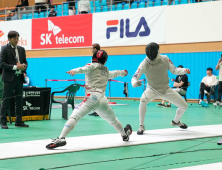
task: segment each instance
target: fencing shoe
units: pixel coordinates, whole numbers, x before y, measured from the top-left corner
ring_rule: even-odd
[[[125,128],[124,129],[124,130],[126,134],[127,135],[123,136],[122,135],[123,141],[128,141],[129,140],[129,136],[132,134],[132,130],[131,125],[127,124]]]
[[[65,146],[66,145],[66,141],[64,137],[60,138],[52,139],[52,142],[50,144],[46,145],[46,148],[51,149],[53,149],[61,146]]]
[[[171,124],[174,126],[178,126],[182,129],[187,129],[189,127],[185,124],[180,122],[180,121],[177,123],[176,123],[172,120]]]
[[[138,130],[137,133],[138,135],[142,135],[145,130],[145,126],[144,125],[140,125]]]
[[[217,102],[213,103],[214,106],[222,106],[222,103],[218,102],[220,101],[215,101]]]
[[[160,103],[155,106],[160,106],[161,107],[165,106],[165,104]]]

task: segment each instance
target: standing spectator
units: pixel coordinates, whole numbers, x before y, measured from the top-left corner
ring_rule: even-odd
[[[91,8],[90,10],[90,4],[89,0],[80,0],[78,3],[78,10],[79,14],[86,14],[90,13]]]
[[[94,45],[93,43],[91,48],[93,55],[96,51],[100,50],[100,45],[98,43],[94,43]]]
[[[53,10],[56,8],[53,6],[51,6],[51,9],[49,14],[48,17],[56,17],[57,16],[57,12]]]
[[[50,7],[51,9],[52,0],[35,0],[35,12],[41,13],[39,12],[45,12],[47,9],[47,4],[49,9]]]
[[[208,96],[212,86],[218,85],[217,84],[218,82],[216,76],[212,74],[213,70],[212,68],[207,68],[207,76],[204,77],[201,82],[200,92],[201,94],[201,100],[199,102],[200,105],[203,100],[204,94],[207,96]],[[205,102],[208,103],[208,101]]]
[[[218,99],[217,100],[213,105],[217,106],[218,105],[222,106],[222,103],[220,103],[222,91],[222,55],[221,53],[221,58],[220,58],[216,67],[216,70],[219,70],[219,78],[218,93]]]
[[[27,77],[27,72],[25,71],[24,70],[23,75],[24,73],[25,83],[23,83],[23,87],[28,87],[30,83],[29,77]]]
[[[19,33],[15,31],[10,31],[8,34],[8,39],[9,43],[1,47],[0,66],[3,69],[2,80],[4,82],[3,93],[3,98],[1,104],[1,114],[0,112],[1,128],[4,129],[8,129],[6,115],[8,111],[10,101],[12,97],[13,91],[15,94],[15,102],[16,112],[15,110],[16,117],[15,126],[22,127],[30,127],[22,121],[22,108],[23,100],[22,96],[23,92],[23,84],[25,81],[23,73],[27,68],[28,62],[27,64],[25,49],[22,47],[17,45],[19,40]]]
[[[29,6],[29,4],[28,0],[22,0],[18,0],[18,1],[15,11],[18,11],[18,7],[22,7]],[[21,1],[21,4],[19,6],[20,1]],[[25,11],[25,8],[24,9]]]
[[[69,15],[75,15],[76,14],[75,5],[75,4],[74,0],[67,0],[67,1],[69,4]]]

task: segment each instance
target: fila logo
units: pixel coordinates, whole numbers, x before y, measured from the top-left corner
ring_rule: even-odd
[[[4,34],[5,33],[0,30],[0,36],[1,38]]]
[[[58,34],[62,31],[60,27],[56,26],[52,21],[48,20],[48,32],[53,32],[51,33],[48,33],[44,34],[46,33],[41,34],[40,39],[43,40],[39,43],[42,45],[49,45],[47,44],[51,45],[53,44],[51,40],[52,33],[53,33],[53,34],[55,37],[55,44],[71,44],[80,43],[84,43],[84,36],[76,36],[66,37],[63,33],[60,38],[57,34]]]
[[[56,27],[53,22],[49,20],[48,21],[48,31],[53,31],[54,36],[58,34],[60,31],[61,33],[61,27],[60,29],[57,25]]]
[[[119,29],[120,34],[120,38],[124,38],[124,31],[126,37],[129,38],[137,37],[139,33],[140,38],[141,37],[149,36],[150,34],[150,28],[149,28],[147,23],[144,17],[141,17],[135,31],[134,32],[130,32],[130,19],[127,18],[124,23],[124,19],[121,19],[120,22],[120,31]],[[116,32],[118,31],[118,27],[117,27],[119,23],[119,20],[111,20],[107,21],[107,26],[112,26],[112,27],[108,27],[106,31],[106,38],[110,40],[111,32]],[[143,26],[144,30],[145,31],[140,31]],[[116,27],[113,27],[114,25]]]

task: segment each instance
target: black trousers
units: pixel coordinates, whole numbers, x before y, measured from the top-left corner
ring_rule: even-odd
[[[217,101],[220,101],[221,100],[222,88],[222,81],[219,81],[218,88],[218,97]]]
[[[82,14],[88,14],[88,12],[84,11],[79,12]]]
[[[10,102],[12,97],[13,96],[15,100],[15,106],[16,123],[18,123],[22,122],[22,118],[23,100],[23,78],[21,74],[17,75],[19,76],[15,75],[13,80],[10,82],[4,82],[3,93],[3,97],[1,105],[1,109],[0,118],[2,124],[6,124],[7,120],[6,116],[9,109]],[[13,95],[14,93],[14,97]]]
[[[204,97],[204,90],[207,90],[205,91],[210,92],[210,87],[205,86],[205,85],[202,81],[200,89],[201,97],[202,101]]]

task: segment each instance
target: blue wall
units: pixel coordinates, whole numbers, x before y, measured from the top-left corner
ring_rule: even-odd
[[[45,58],[29,58],[28,61],[29,64],[27,72],[29,78],[32,86],[45,87],[45,79],[84,79],[84,75],[80,74],[73,77],[65,73],[67,71],[71,69],[83,66],[91,61],[91,57],[67,57]],[[206,68],[211,67],[214,69],[213,74],[218,76],[218,71],[215,71],[215,67],[220,57],[221,52],[200,52],[196,53],[175,53],[165,54],[171,59],[175,66],[182,65],[186,68],[190,68],[192,74],[188,75],[189,82],[191,82],[191,85],[188,89],[188,93],[187,97],[190,99],[197,99],[199,95],[199,85],[203,77],[206,76]],[[136,70],[141,62],[145,57],[145,55],[115,55],[113,56],[109,56],[108,61],[106,65],[110,70],[123,69],[127,69],[130,75],[132,76]],[[124,97],[123,90],[123,83],[111,82],[111,97]],[[53,91],[59,91],[64,89],[60,87],[66,87],[73,82],[48,82],[48,87],[52,87]],[[129,97],[140,97],[143,91],[141,87],[136,88],[132,88],[129,83]],[[126,82],[131,82],[131,76],[127,76],[125,77],[119,77],[115,80]],[[84,96],[84,90],[81,88],[77,94],[77,96]],[[169,72],[169,77],[172,78],[177,77]],[[105,94],[108,96],[108,89]],[[84,84],[84,82],[77,82],[81,84]],[[141,78],[145,78],[144,74]],[[174,83],[170,83],[171,85]]]

